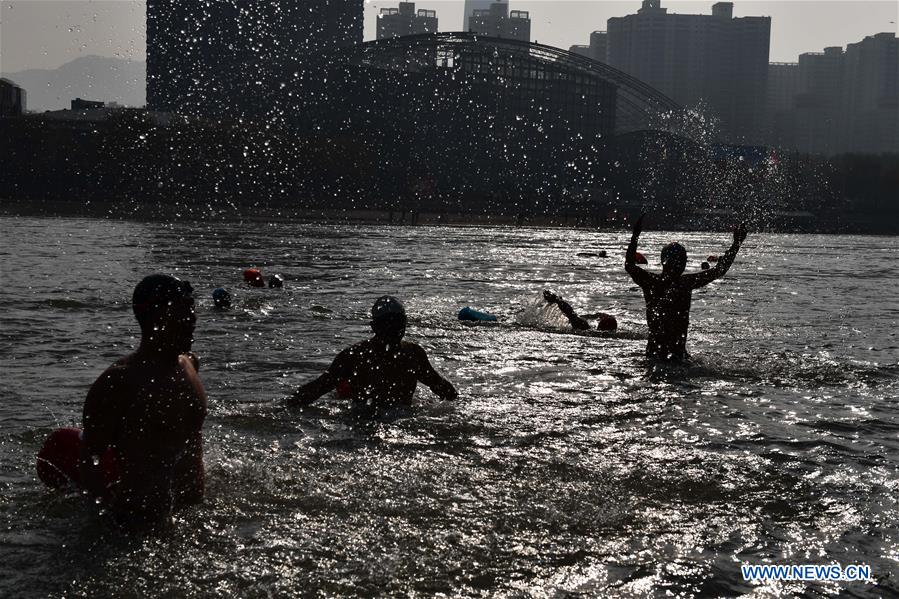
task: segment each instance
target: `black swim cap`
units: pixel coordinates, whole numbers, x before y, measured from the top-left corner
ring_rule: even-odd
[[[664,266],[667,263],[671,262],[672,266],[679,265],[681,269],[686,266],[687,258],[687,253],[684,247],[680,244],[676,242],[672,242],[664,247],[661,252],[661,261]]]
[[[190,297],[193,291],[191,284],[186,281],[182,281],[170,275],[158,274],[146,276],[135,288],[132,300],[134,313],[138,321],[142,321],[159,310],[169,305],[173,300]]]
[[[406,316],[405,309],[401,301],[392,296],[386,295],[377,299],[372,309],[372,320],[376,321],[383,318],[391,316]]]

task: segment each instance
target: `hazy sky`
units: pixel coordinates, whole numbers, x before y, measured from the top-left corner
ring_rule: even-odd
[[[137,0],[3,0],[0,4],[0,70],[7,73],[32,68],[54,68],[79,56],[90,54],[145,60],[145,3]],[[826,46],[842,46],[878,32],[889,31],[895,32],[899,5],[895,0],[842,0],[736,1],[735,16],[763,15],[772,17],[771,61],[795,61],[801,52],[819,51]],[[567,49],[571,44],[587,44],[590,31],[605,29],[608,17],[630,14],[640,7],[640,1],[570,0],[510,0],[511,8],[531,11],[533,40]],[[461,30],[463,0],[430,0],[416,3],[417,8],[437,9],[440,31]],[[661,0],[670,12],[697,14],[711,12],[712,0],[706,2]],[[398,1],[367,0],[365,19],[365,39],[374,39],[375,16],[381,7],[397,7]]]

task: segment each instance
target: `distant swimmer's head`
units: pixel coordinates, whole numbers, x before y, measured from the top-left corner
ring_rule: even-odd
[[[372,309],[372,317],[371,326],[376,336],[382,338],[386,341],[397,343],[404,337],[407,321],[406,311],[402,303],[396,298],[392,296],[383,296],[377,299]]]
[[[244,270],[243,275],[244,282],[253,287],[265,287],[265,282],[262,274],[257,268],[251,268]]]
[[[277,274],[272,274],[268,280],[268,284],[269,288],[284,288],[284,279],[281,275]]]
[[[144,278],[135,288],[132,301],[134,314],[144,334],[165,345],[172,346],[180,352],[188,351],[192,343],[196,320],[194,308],[193,288],[190,283],[165,274],[154,274]]]
[[[598,330],[603,331],[609,332],[617,330],[618,325],[617,320],[613,315],[605,313],[600,313],[598,319],[597,326]]]
[[[215,289],[212,293],[212,298],[216,309],[224,310],[231,307],[231,294],[225,289],[220,287]]]
[[[663,269],[663,273],[676,276],[682,274],[686,267],[687,263],[687,253],[684,247],[676,241],[665,246],[661,253],[661,258]]]

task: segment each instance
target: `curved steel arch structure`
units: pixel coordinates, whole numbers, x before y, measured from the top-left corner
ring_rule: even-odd
[[[400,72],[421,73],[440,70],[471,72],[493,79],[496,84],[508,85],[509,81],[578,79],[584,78],[613,85],[616,91],[615,134],[648,129],[664,129],[664,124],[672,115],[682,113],[683,107],[653,87],[613,67],[561,49],[541,44],[461,32],[445,32],[433,34],[423,34],[366,42],[344,57],[348,63],[357,66]]]

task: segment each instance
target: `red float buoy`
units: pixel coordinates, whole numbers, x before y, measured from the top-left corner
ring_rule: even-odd
[[[719,260],[718,256],[714,255],[709,255],[706,260],[707,262],[711,263],[716,262]]]
[[[80,461],[83,442],[81,429],[70,427],[55,430],[47,438],[37,456],[36,467],[39,479],[49,487],[56,489],[81,486]],[[109,447],[100,458],[100,465],[103,471],[105,483],[107,487],[115,483],[119,478],[120,470],[113,450]]]
[[[635,260],[636,264],[640,264],[644,265],[648,264],[648,262],[645,256],[640,252],[636,252],[635,254],[636,256]]]
[[[80,485],[79,462],[82,442],[81,437],[81,430],[76,428],[62,428],[54,431],[48,436],[37,456],[37,461],[36,465],[38,477],[48,486],[56,489]]]

